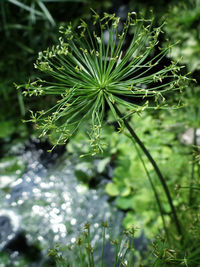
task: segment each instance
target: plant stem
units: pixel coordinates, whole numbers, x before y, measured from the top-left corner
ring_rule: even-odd
[[[195,155],[193,154],[192,164],[191,179],[190,185],[189,198],[189,205],[191,206],[193,199],[193,185],[194,181],[195,169]],[[197,144],[197,130],[198,129],[194,128],[193,137],[193,145],[196,146]]]
[[[23,98],[23,96],[20,89],[18,92],[18,101],[20,109],[21,114],[24,118],[25,114],[25,108]]]
[[[88,259],[89,267],[92,267],[91,257],[90,246],[90,230],[91,229],[87,228],[87,235],[88,233],[87,240],[87,246],[89,247],[86,248],[88,256]]]
[[[118,257],[119,250],[118,249],[118,244],[115,244],[115,260],[114,267],[117,267]]]
[[[134,141],[133,143],[134,145],[140,160],[141,161],[147,176],[151,186],[154,193],[155,198],[157,202],[158,207],[160,212],[163,224],[163,225],[165,232],[167,239],[168,237],[168,233],[165,221],[164,214],[161,202],[157,191],[155,186],[154,185],[149,172],[147,168],[140,152],[136,144],[135,143]],[[132,137],[131,140],[133,141]]]
[[[101,267],[103,267],[104,256],[104,252],[105,240],[105,232],[106,230],[105,229],[107,228],[103,227],[103,236],[102,249],[101,263]]]
[[[162,185],[169,203],[174,219],[175,224],[177,229],[178,234],[183,237],[181,228],[176,212],[175,208],[173,204],[172,200],[168,187],[162,174],[158,166],[147,149],[137,135],[128,122],[123,116],[114,103],[113,105],[118,116],[123,120],[124,124],[129,132],[136,142],[141,148],[151,163]]]
[[[193,190],[200,190],[200,187],[196,187],[192,186],[194,187],[188,186],[182,186],[178,188],[183,189],[190,189],[191,188]]]

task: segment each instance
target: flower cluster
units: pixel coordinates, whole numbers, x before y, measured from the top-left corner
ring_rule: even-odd
[[[105,106],[109,107],[113,114],[115,119],[120,123],[120,119],[116,112],[115,105],[122,105],[127,111],[126,117],[135,112],[139,112],[145,109],[162,108],[168,108],[163,94],[170,90],[182,89],[184,77],[179,74],[180,67],[173,62],[167,66],[160,64],[170,48],[160,49],[158,53],[154,56],[154,49],[158,44],[158,38],[161,31],[162,27],[153,28],[153,19],[148,19],[138,18],[135,12],[129,13],[126,22],[122,23],[119,18],[113,14],[107,14],[106,12],[102,18],[94,11],[91,25],[89,25],[83,20],[78,27],[74,28],[69,24],[67,28],[61,27],[60,30],[61,36],[58,45],[39,53],[35,66],[39,70],[45,74],[46,79],[29,82],[25,87],[24,95],[54,95],[58,97],[58,101],[53,107],[48,110],[32,114],[32,121],[36,122],[38,128],[42,130],[42,136],[50,133],[53,131],[57,133],[58,137],[55,145],[65,143],[75,132],[84,121],[90,120],[91,129],[90,134],[91,140],[91,144],[95,153],[101,149],[100,134],[104,117]],[[131,27],[134,35],[128,46],[127,35]],[[137,101],[139,97],[141,101]]]

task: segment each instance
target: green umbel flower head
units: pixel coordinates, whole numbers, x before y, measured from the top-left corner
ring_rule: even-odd
[[[37,123],[38,128],[42,130],[42,136],[55,131],[58,135],[55,145],[65,143],[69,137],[71,137],[83,121],[90,121],[91,131],[90,133],[92,146],[97,150],[102,149],[99,140],[102,123],[104,116],[105,104],[109,107],[113,114],[116,120],[120,123],[120,119],[116,112],[115,106],[123,105],[127,111],[126,116],[147,108],[168,108],[162,93],[182,88],[181,81],[185,78],[178,74],[180,67],[173,63],[164,67],[159,64],[170,48],[169,47],[162,50],[153,57],[153,51],[158,42],[158,37],[161,31],[161,27],[153,28],[152,21],[138,18],[135,12],[129,13],[126,22],[122,24],[119,17],[105,13],[101,19],[95,11],[89,26],[83,20],[78,27],[73,28],[71,24],[66,28],[62,27],[59,29],[62,35],[59,40],[61,42],[57,46],[40,53],[35,65],[36,68],[45,74],[46,80],[39,79],[33,82],[29,82],[25,87],[24,95],[57,95],[59,99],[55,105],[50,109],[46,111],[42,111],[32,114],[32,121]],[[132,27],[133,37],[128,46],[127,33]],[[148,100],[149,97],[156,101],[150,104]],[[142,101],[134,101],[140,97]]]

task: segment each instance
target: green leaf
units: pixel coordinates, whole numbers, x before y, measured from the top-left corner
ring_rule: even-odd
[[[106,190],[107,194],[111,196],[115,196],[119,195],[120,192],[116,184],[115,184],[111,182],[112,183],[108,183],[106,186]]]
[[[130,187],[126,187],[124,188],[120,191],[120,195],[123,197],[125,197],[129,195],[130,195],[131,191],[131,188]]]
[[[53,26],[55,26],[55,22],[53,18],[48,10],[44,4],[40,1],[37,2],[40,7],[44,13],[46,17]]]
[[[94,171],[92,162],[82,162],[78,164],[75,167],[75,174],[77,178],[81,181],[85,183],[87,183],[93,178],[94,178],[95,173]]]
[[[34,9],[33,8],[26,5],[17,0],[9,0],[7,1],[15,5],[20,7],[21,8],[25,10],[33,13],[37,15],[43,16],[43,13]]]
[[[126,197],[118,197],[116,203],[118,207],[124,210],[126,210],[130,208],[131,209],[133,209],[134,203],[134,198],[133,196],[130,196]]]
[[[134,218],[135,214],[132,212],[127,212],[125,218],[124,218],[122,223],[124,227],[128,229],[129,228],[130,228],[135,224],[135,220]]]
[[[110,161],[110,157],[106,157],[108,158],[105,158],[99,161],[97,167],[97,169],[98,173],[102,173],[105,169],[107,165]]]

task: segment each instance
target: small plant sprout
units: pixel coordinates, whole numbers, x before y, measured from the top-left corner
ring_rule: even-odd
[[[110,245],[110,259],[114,258],[112,266],[114,267],[119,266],[133,266],[133,256],[135,252],[133,244],[134,236],[132,229],[128,229],[118,236],[113,239],[105,239],[105,228],[108,232],[109,227],[107,222],[103,222],[100,227],[102,230],[102,238],[95,245],[91,246],[91,241],[88,237],[88,231],[94,227],[87,224],[81,232],[75,243],[65,246],[67,245],[62,246],[57,244],[55,245],[54,249],[50,249],[48,255],[54,259],[57,264],[56,266],[61,267],[69,266],[72,267],[103,267],[107,266],[106,259],[107,257],[101,251],[101,246],[103,252],[106,248],[109,243]]]
[[[172,45],[161,50],[158,39],[163,27],[153,27],[153,19],[139,18],[135,12],[130,11],[121,31],[119,25],[121,19],[113,14],[104,13],[102,18],[94,10],[90,26],[83,20],[75,29],[70,23],[67,28],[61,27],[60,32],[59,44],[40,53],[34,67],[43,73],[44,79],[38,79],[25,85],[24,95],[37,96],[53,95],[57,97],[57,103],[48,110],[44,110],[32,115],[32,121],[36,124],[42,136],[53,133],[57,135],[55,145],[63,144],[73,135],[84,121],[91,125],[89,135],[93,155],[103,150],[103,145],[101,139],[101,132],[106,106],[110,109],[120,128],[125,127],[143,151],[151,163],[160,180],[168,200],[179,235],[181,235],[181,229],[166,182],[157,165],[126,119],[134,113],[139,113],[146,109],[170,109],[164,95],[175,90],[182,90],[187,77],[180,75],[180,67],[174,61],[164,67],[162,61]],[[128,33],[131,28],[133,35],[132,40],[128,41]],[[106,43],[104,39],[105,33],[109,36]],[[155,46],[159,52],[154,55]],[[123,108],[123,115],[119,109]],[[24,86],[16,86],[19,88]]]

